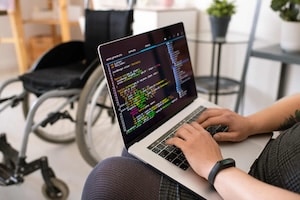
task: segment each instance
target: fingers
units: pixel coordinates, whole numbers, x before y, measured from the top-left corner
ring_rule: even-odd
[[[231,111],[227,109],[213,108],[209,108],[202,113],[197,120],[198,123],[205,128],[211,125],[220,124],[226,124],[227,126],[229,118],[225,116],[230,115],[228,114],[232,112]]]
[[[173,137],[171,138],[167,140],[166,139],[166,144],[169,145],[173,145],[181,149],[182,149],[182,148],[184,144],[184,140],[178,137]]]
[[[183,124],[176,132],[174,135],[174,137],[180,139],[184,141],[186,141],[192,138],[194,134],[195,134],[199,131],[197,130],[190,124]],[[196,123],[199,126],[200,126],[200,125]],[[197,128],[200,129],[199,127]]]
[[[239,142],[245,139],[245,137],[241,137],[243,136],[237,132],[218,132],[220,133],[216,133],[213,137],[216,141],[221,142]]]
[[[173,137],[166,141],[167,145],[168,144],[174,145],[180,148],[181,147],[182,147],[183,142],[188,140],[190,138],[193,133],[194,135],[193,130],[194,132],[193,127],[192,127],[188,124],[183,124],[176,132]]]
[[[208,108],[210,109],[205,110],[199,117],[197,121],[202,127],[206,128],[210,126],[219,125],[223,125],[228,126],[228,128],[227,132],[220,132],[214,135],[214,139],[217,141],[226,141],[237,142],[245,140],[250,134],[249,129],[249,123],[246,118],[228,109],[212,108]]]
[[[184,142],[190,140],[194,140],[197,135],[205,133],[206,134],[210,136],[208,137],[211,137],[210,134],[197,123],[195,122],[190,123],[192,124],[185,124],[180,127],[176,132],[173,138],[171,138],[165,142],[167,143],[165,144],[174,145],[180,148],[183,148]]]
[[[232,135],[224,132],[220,132],[216,134],[212,137],[217,141],[221,142],[225,141],[223,142],[228,141],[232,141],[232,137],[229,135]]]
[[[176,132],[174,136],[178,137],[184,140],[186,140],[191,136],[189,135],[193,134],[193,128],[188,124],[183,124]]]
[[[179,128],[175,134],[175,136],[185,138],[190,136],[190,135],[198,133],[199,131],[203,131],[204,130],[198,123],[194,122],[193,122],[189,124],[184,124]]]
[[[209,108],[202,113],[197,120],[197,121],[201,126],[206,127],[211,126],[209,125],[224,123],[224,117],[222,117],[224,113],[224,109],[214,108]]]

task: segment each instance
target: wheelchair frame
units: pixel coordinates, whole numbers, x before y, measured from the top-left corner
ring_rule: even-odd
[[[49,167],[47,157],[44,156],[36,160],[30,162],[26,162],[26,152],[30,133],[33,132],[43,139],[49,141],[42,133],[36,131],[43,123],[54,123],[58,120],[65,117],[53,117],[50,115],[36,123],[34,121],[34,117],[37,111],[45,101],[51,98],[58,98],[67,97],[65,101],[55,110],[51,113],[59,113],[67,106],[78,102],[78,107],[75,120],[71,117],[70,121],[75,123],[76,136],[74,133],[71,139],[63,140],[56,138],[58,140],[50,140],[50,142],[62,142],[64,143],[74,141],[75,135],[79,150],[84,160],[91,166],[95,165],[104,158],[97,149],[97,145],[92,139],[101,136],[97,131],[92,131],[93,127],[102,114],[106,111],[112,125],[115,125],[115,117],[111,104],[106,105],[105,103],[110,103],[106,82],[101,67],[98,66],[94,71],[82,89],[54,90],[41,95],[32,105],[28,112],[29,104],[28,93],[24,90],[19,94],[0,100],[1,103],[5,103],[0,109],[0,113],[5,109],[9,107],[14,107],[21,103],[23,104],[23,111],[26,118],[25,127],[23,134],[22,143],[19,151],[13,148],[7,141],[5,133],[0,135],[0,150],[3,154],[3,163],[0,163],[0,185],[5,186],[22,183],[24,181],[23,177],[30,174],[35,171],[40,169],[45,183],[42,189],[44,195],[52,199],[58,198],[63,199],[68,196],[69,190],[66,184],[55,176],[53,170]],[[9,85],[21,80],[14,78],[4,82],[0,88],[0,96]],[[99,109],[95,117],[91,117],[93,111]],[[105,100],[99,103],[99,98]],[[119,150],[120,154],[123,147],[122,145]],[[86,109],[89,105],[93,109]],[[88,116],[89,122],[85,116]]]
[[[85,86],[80,96],[78,105],[76,123],[76,142],[82,156],[89,165],[94,166],[101,160],[110,156],[120,155],[124,147],[118,125],[115,121],[115,115],[111,103],[106,84],[106,80],[101,68],[99,66],[90,77]],[[113,148],[113,152],[105,151],[109,147]],[[110,142],[113,146],[108,145]],[[106,129],[102,127],[106,125]]]
[[[51,116],[35,124],[33,119],[36,112],[40,105],[47,99],[56,97],[69,96],[73,95],[72,99],[67,99],[65,103],[59,107],[57,111],[63,108],[72,101],[77,101],[81,90],[77,89],[61,91],[53,91],[46,93],[39,98],[37,100],[33,105],[28,113],[24,113],[26,117],[26,124],[23,135],[22,143],[19,151],[15,150],[7,141],[6,136],[3,132],[0,136],[0,150],[3,154],[3,163],[0,163],[0,185],[5,186],[13,185],[22,183],[25,179],[23,177],[40,169],[45,183],[42,188],[42,191],[45,196],[51,199],[66,199],[69,193],[69,190],[66,184],[55,176],[55,174],[48,164],[48,159],[44,156],[31,162],[26,162],[26,151],[30,133],[35,130],[44,122],[50,120]],[[1,103],[7,102],[0,110],[0,112],[9,107],[16,107],[21,101],[23,105],[29,103],[28,101],[26,91],[22,91],[19,95],[12,96],[1,100]],[[5,88],[11,84],[12,84],[21,80],[14,78],[6,81],[0,88],[0,94],[2,94]],[[28,105],[24,106],[28,108]]]
[[[45,183],[42,188],[43,195],[50,199],[66,199],[69,194],[68,186],[62,181],[56,177],[53,171],[49,166],[47,157],[44,156],[28,163],[26,160],[26,152],[30,133],[33,132],[42,139],[49,142],[60,143],[68,143],[76,140],[82,157],[86,160],[89,165],[93,166],[102,159],[101,152],[97,152],[96,147],[91,138],[93,138],[91,130],[98,120],[103,110],[107,110],[108,116],[113,124],[115,117],[111,105],[105,105],[107,98],[107,90],[104,77],[101,68],[98,66],[91,74],[83,88],[77,89],[57,89],[43,93],[35,100],[31,107],[30,93],[24,89],[18,94],[0,99],[0,104],[5,105],[0,108],[0,113],[9,107],[14,107],[22,103],[23,110],[25,118],[25,126],[21,146],[19,151],[13,148],[7,141],[5,133],[0,134],[0,150],[3,154],[3,160],[0,164],[0,186],[6,186],[18,184],[24,181],[23,177],[30,174],[35,171],[40,169]],[[66,119],[71,122],[76,124],[74,132],[67,133],[62,136],[58,135],[53,136],[40,129],[49,124],[53,125],[61,119]],[[57,99],[65,98],[65,101],[58,106],[55,110],[51,112],[45,117],[37,122],[35,122],[35,117],[38,111],[45,102],[50,99]],[[85,114],[85,108],[91,103],[94,108],[99,108],[98,112],[95,116],[88,119],[93,121],[86,123]],[[17,82],[21,82],[21,78],[13,78],[4,82],[0,87],[0,98],[6,88],[10,85]],[[63,111],[69,104],[72,109],[77,102],[78,104],[78,109],[73,118],[67,111]],[[129,8],[132,9],[134,1],[129,1]],[[41,60],[37,60],[33,65],[33,69],[37,68],[37,63]],[[104,102],[98,102],[98,97],[104,97]],[[85,7],[88,8],[89,1],[87,0]],[[91,96],[96,90],[97,96]],[[94,60],[92,65],[97,65]],[[86,124],[90,125],[86,130]],[[74,133],[76,129],[76,135]]]

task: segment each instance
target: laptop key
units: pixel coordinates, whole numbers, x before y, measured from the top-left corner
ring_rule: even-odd
[[[174,159],[172,163],[176,165],[176,166],[180,166],[180,165],[182,162],[182,160],[178,159],[177,157],[175,160]]]
[[[160,152],[159,155],[164,158],[169,154],[169,152],[165,150],[164,150]]]
[[[177,156],[178,155],[174,153],[170,153],[166,158],[168,161],[172,162]]]
[[[159,144],[158,143],[157,148],[161,149],[161,150],[165,148],[165,145],[161,144]]]
[[[186,159],[183,153],[180,153],[178,157],[179,159],[183,161],[186,160]]]
[[[152,151],[157,154],[162,150],[157,148],[152,148]]]
[[[184,170],[187,170],[189,167],[189,165],[185,163],[182,163],[179,167]]]

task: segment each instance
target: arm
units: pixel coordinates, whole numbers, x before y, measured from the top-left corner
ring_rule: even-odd
[[[193,123],[183,125],[176,133],[174,137],[166,141],[167,144],[176,146],[182,150],[193,170],[200,176],[207,179],[211,170],[217,161],[223,159],[217,143],[210,135],[210,134],[197,123]],[[268,199],[277,200],[286,199],[295,200],[300,198],[300,195],[267,184],[257,180],[244,172],[234,167],[233,167],[222,170],[218,173],[215,180],[214,185],[219,194],[225,199]]]
[[[300,121],[300,116],[296,114],[296,113],[300,111],[300,94],[290,96],[286,97],[279,100],[269,107],[266,108],[261,111],[258,112],[247,117],[251,124],[255,125],[254,132],[266,132],[285,129],[288,128],[294,124],[298,121]]]
[[[242,171],[237,168],[232,167],[221,171],[216,177],[214,185],[219,194],[225,199],[247,199],[251,200],[255,199],[274,200],[280,200],[284,199],[295,200],[300,198],[300,195],[265,183],[258,180],[252,177],[246,173]]]
[[[297,121],[300,121],[300,93],[295,95],[283,98],[272,105],[260,111],[248,116],[244,117],[237,114],[227,109],[222,109],[214,108],[208,109],[201,115],[197,121],[204,127],[216,124],[221,124],[229,126],[228,133],[219,133],[214,136],[217,141],[241,141],[245,139],[251,135],[279,130],[285,129],[289,127]]]

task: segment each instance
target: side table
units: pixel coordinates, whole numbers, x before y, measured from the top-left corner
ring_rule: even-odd
[[[213,40],[210,32],[205,32],[197,34],[187,34],[187,39],[198,44],[204,43],[212,45],[211,62],[210,75],[206,76],[196,76],[195,80],[196,84],[197,92],[209,95],[209,101],[212,101],[212,97],[214,97],[214,103],[218,104],[218,95],[224,95],[237,94],[239,91],[240,81],[230,78],[224,77],[220,75],[221,62],[222,48],[223,45],[234,44],[247,44],[248,36],[244,34],[238,33],[228,33],[226,38],[217,38]]]

